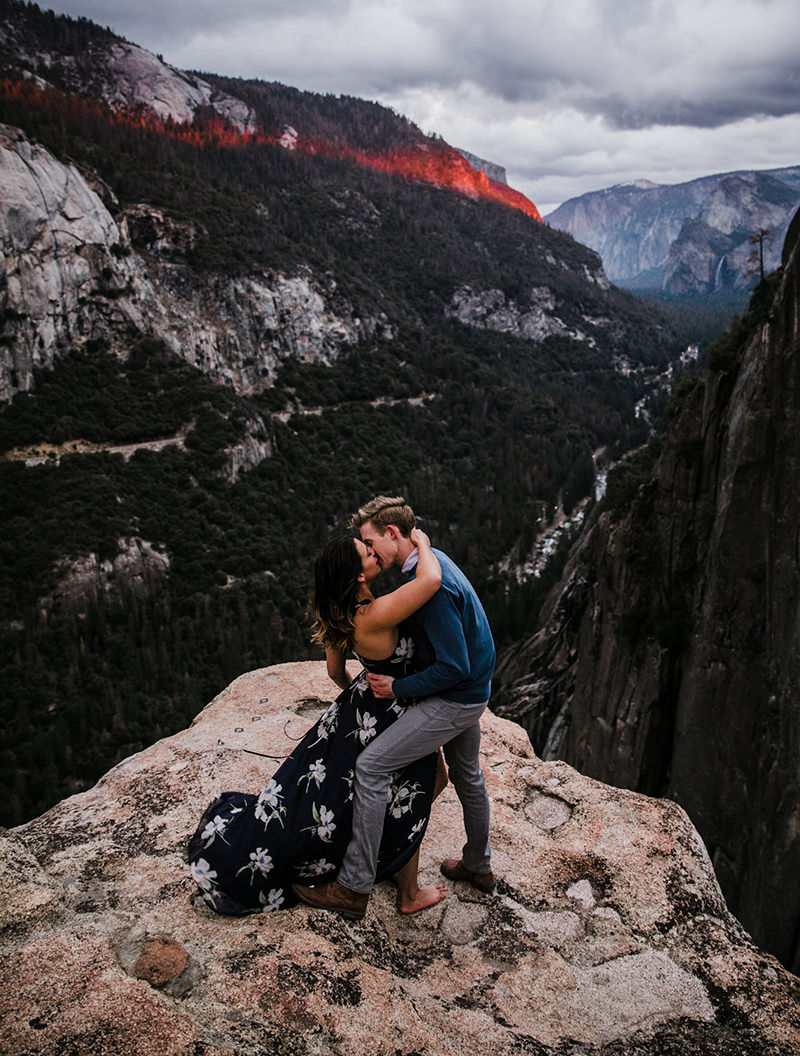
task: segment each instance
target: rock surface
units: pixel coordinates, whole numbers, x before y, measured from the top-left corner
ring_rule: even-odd
[[[556,297],[548,287],[535,287],[526,292],[526,305],[520,305],[499,289],[477,290],[464,286],[455,290],[446,312],[446,317],[455,319],[467,326],[512,334],[523,339],[541,342],[552,335],[567,336],[575,340],[586,342],[593,347],[596,343],[594,337],[578,328],[571,329],[557,314]],[[586,272],[586,279],[608,286],[600,268],[594,273]],[[592,320],[584,317],[584,321],[600,328],[608,325],[608,321],[600,319]]]
[[[507,184],[507,173],[505,167],[493,162],[485,160],[470,152],[460,148],[456,148],[459,152],[475,169],[485,172],[489,179],[502,184]]]
[[[789,222],[797,206],[800,195],[797,190],[769,176],[755,173],[747,176],[730,176],[723,179],[704,202],[697,214],[685,221],[678,236],[671,245],[664,272],[663,287],[669,293],[717,292],[727,287],[748,288],[758,278],[759,263],[755,256],[751,236],[761,231],[769,232],[763,247],[764,273],[772,272],[780,263],[780,251]]]
[[[483,764],[493,805],[494,866],[501,879],[494,896],[449,883],[445,901],[415,918],[397,914],[391,884],[378,885],[363,923],[303,907],[240,919],[218,918],[198,902],[183,859],[183,847],[208,799],[224,788],[259,789],[278,763],[243,750],[282,757],[333,695],[323,663],[285,664],[243,675],[207,706],[190,728],[120,763],[95,786],[0,839],[2,954],[0,961],[0,1034],[6,1056],[112,1053],[116,1056],[255,1056],[322,1053],[343,1056],[448,1056],[460,1052],[577,1056],[700,1056],[789,1056],[800,1049],[800,982],[752,944],[726,908],[702,842],[678,805],[599,785],[561,762],[541,763],[518,725],[488,714],[484,721]],[[457,850],[463,839],[460,808],[450,787],[436,803],[421,857],[422,880],[438,882],[438,861]]]
[[[147,110],[163,121],[191,123],[200,111],[211,111],[242,132],[251,131],[256,127],[255,113],[247,104],[214,87],[201,77],[168,65],[159,57],[138,46],[99,28],[86,35],[79,50],[74,51],[69,32],[53,35],[53,19],[41,34],[35,17],[29,21],[17,12],[9,11],[0,27],[0,43],[29,69],[37,71],[36,76],[56,84],[63,90],[86,94],[87,90],[115,109],[133,112]],[[43,42],[46,34],[50,46]]]
[[[170,564],[168,555],[146,540],[136,537],[128,537],[117,540],[118,554],[112,559],[101,559],[98,554],[93,552],[78,558],[64,559],[59,563],[60,580],[52,593],[39,601],[43,609],[65,610],[75,613],[86,613],[92,604],[102,598],[109,611],[122,610],[129,592],[140,600],[157,592],[169,574]]]
[[[244,102],[214,88],[202,78],[170,66],[147,50],[128,42],[117,42],[108,48],[96,50],[95,84],[102,77],[103,86],[99,94],[112,108],[134,110],[144,106],[162,120],[170,120],[180,123],[191,123],[200,109],[209,108],[241,132],[254,131],[257,125],[255,112]]]
[[[196,236],[196,223],[179,223],[157,210],[141,204],[122,212],[107,189],[92,187],[82,173],[32,142],[18,129],[0,125],[0,312],[3,340],[0,344],[0,402],[32,387],[34,368],[50,366],[60,353],[91,339],[102,339],[123,356],[142,334],[163,338],[177,355],[241,394],[257,392],[271,385],[280,362],[293,358],[306,362],[333,362],[341,348],[374,336],[390,339],[394,336],[383,314],[361,319],[327,282],[319,283],[308,267],[293,275],[261,272],[243,277],[199,276],[186,267],[184,255]],[[238,460],[245,463],[253,451]]]

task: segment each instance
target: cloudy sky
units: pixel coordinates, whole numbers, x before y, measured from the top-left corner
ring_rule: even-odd
[[[639,178],[669,184],[716,172],[800,164],[800,6],[797,0],[224,0],[39,0],[41,7],[88,18],[159,54],[176,67],[278,81],[303,89],[377,100],[412,118],[425,132],[436,132],[450,143],[507,167],[510,184],[530,197],[544,214],[569,197]]]

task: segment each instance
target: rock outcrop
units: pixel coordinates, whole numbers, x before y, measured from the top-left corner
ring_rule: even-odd
[[[507,184],[507,173],[505,167],[493,162],[484,159],[466,150],[460,148],[456,148],[458,151],[476,170],[485,172],[489,179],[502,184]]]
[[[118,539],[118,553],[113,559],[102,558],[95,552],[70,560],[60,562],[60,579],[52,593],[40,601],[40,608],[47,610],[67,611],[74,614],[85,614],[92,604],[102,601],[109,611],[121,610],[129,593],[139,600],[158,592],[170,570],[169,557],[147,540],[132,537]]]
[[[191,123],[201,110],[210,110],[241,132],[255,131],[257,125],[255,111],[242,101],[218,90],[197,75],[176,69],[148,51],[132,43],[119,41],[106,48],[98,48],[95,52],[94,84],[98,95],[114,109],[133,110],[144,108],[163,120],[170,120],[180,123]],[[69,83],[69,56],[58,73]],[[85,82],[78,76],[72,86],[73,90],[80,90]],[[49,56],[49,63],[58,64],[56,56]]]
[[[695,292],[712,293],[728,288],[747,288],[753,284],[762,266],[765,272],[773,271],[780,263],[780,250],[791,218],[800,198],[798,190],[770,176],[754,173],[747,176],[732,175],[723,179],[704,202],[696,215],[685,221],[678,236],[671,245],[664,271],[663,288],[672,295]],[[760,232],[766,233],[760,252],[751,239]]]
[[[599,780],[675,798],[687,810],[707,844],[728,903],[758,941],[796,971],[800,966],[800,843],[796,835],[800,801],[800,673],[798,524],[800,504],[796,483],[800,454],[800,223],[796,217],[786,240],[782,271],[757,291],[759,300],[734,337],[712,354],[711,371],[685,393],[654,467],[643,467],[645,451],[626,468],[628,497],[595,514],[571,556],[562,582],[548,601],[538,633],[505,658],[495,699],[497,711],[526,725],[535,746],[546,758],[562,758]]]
[[[149,111],[162,121],[190,123],[202,112],[215,114],[243,133],[256,128],[255,112],[246,103],[220,90],[195,74],[179,70],[163,62],[160,57],[97,26],[85,25],[78,50],[68,28],[61,38],[52,35],[52,22],[48,29],[49,42],[45,43],[34,18],[29,21],[22,12],[10,13],[0,27],[0,42],[16,61],[62,89],[85,95],[89,92],[115,109],[131,112]]]
[[[215,917],[199,899],[184,862],[184,845],[208,799],[229,787],[257,790],[332,694],[323,663],[283,664],[241,676],[199,715],[192,727],[120,763],[92,789],[66,800],[25,826],[0,834],[2,956],[0,960],[0,1029],[6,1056],[113,1053],[117,1056],[202,1056],[327,1053],[353,1056],[490,1051],[498,1055],[691,1056],[790,1056],[800,1048],[800,981],[755,947],[726,908],[703,844],[678,805],[599,785],[561,762],[540,762],[518,725],[486,714],[482,760],[493,805],[494,866],[501,879],[494,896],[449,883],[445,901],[415,918],[397,914],[391,884],[378,886],[362,923],[302,907],[237,919]],[[438,861],[457,850],[463,839],[460,807],[450,787],[437,802],[422,850],[421,877],[436,882]]]
[[[534,288],[528,291],[527,304],[521,305],[506,296],[501,289],[475,290],[469,287],[461,287],[454,292],[446,313],[448,318],[456,319],[465,325],[512,334],[524,339],[540,342],[552,335],[568,336],[574,339],[594,343],[594,339],[579,329],[571,329],[556,315],[556,298],[548,287]]]
[[[51,365],[56,357],[76,344],[101,338],[122,355],[144,334],[163,338],[175,353],[239,393],[254,393],[272,384],[279,363],[288,358],[330,363],[343,347],[374,336],[391,339],[393,333],[382,313],[362,319],[336,293],[329,280],[318,282],[308,267],[292,275],[264,272],[241,277],[201,276],[186,267],[183,255],[196,236],[196,223],[178,223],[158,210],[141,204],[123,213],[107,188],[94,188],[74,166],[63,164],[17,129],[0,125],[0,321],[0,400],[9,401],[16,392],[31,389],[34,368]]]
[[[34,367],[51,365],[53,358],[75,339],[88,340],[112,328],[124,330],[124,320],[136,324],[138,315],[131,297],[139,274],[130,258],[117,254],[125,238],[96,192],[73,166],[63,164],[16,129],[0,125],[0,181],[4,189],[0,202],[0,305],[3,321],[3,341],[0,347],[0,399],[9,400],[15,392],[29,389]]]

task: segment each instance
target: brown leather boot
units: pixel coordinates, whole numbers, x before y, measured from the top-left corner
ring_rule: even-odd
[[[337,881],[333,881],[326,885],[315,888],[297,884],[291,886],[295,893],[302,901],[313,907],[332,910],[337,912],[346,919],[361,920],[365,915],[369,897],[369,893],[354,892]]]
[[[491,892],[497,883],[493,872],[483,873],[474,872],[466,868],[461,860],[447,859],[440,866],[441,873],[449,879],[456,881],[466,881],[476,888],[484,892]]]

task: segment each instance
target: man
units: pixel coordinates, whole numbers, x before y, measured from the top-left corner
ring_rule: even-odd
[[[294,890],[308,905],[335,910],[351,919],[363,918],[374,881],[391,774],[443,746],[452,782],[462,805],[466,837],[461,859],[446,859],[439,868],[448,879],[467,881],[482,891],[492,891],[496,882],[490,867],[489,826],[489,803],[479,759],[480,717],[487,705],[495,662],[495,650],[488,622],[478,597],[462,571],[442,551],[434,550],[442,568],[442,586],[415,616],[436,653],[434,663],[417,673],[397,680],[385,675],[368,675],[373,694],[382,698],[425,698],[413,705],[359,755],[356,763],[353,831],[337,881],[315,889],[296,884]],[[409,577],[415,573],[417,552],[409,537],[416,520],[403,498],[379,496],[358,511],[351,524],[359,529],[363,542],[375,553],[383,570],[398,564]]]

